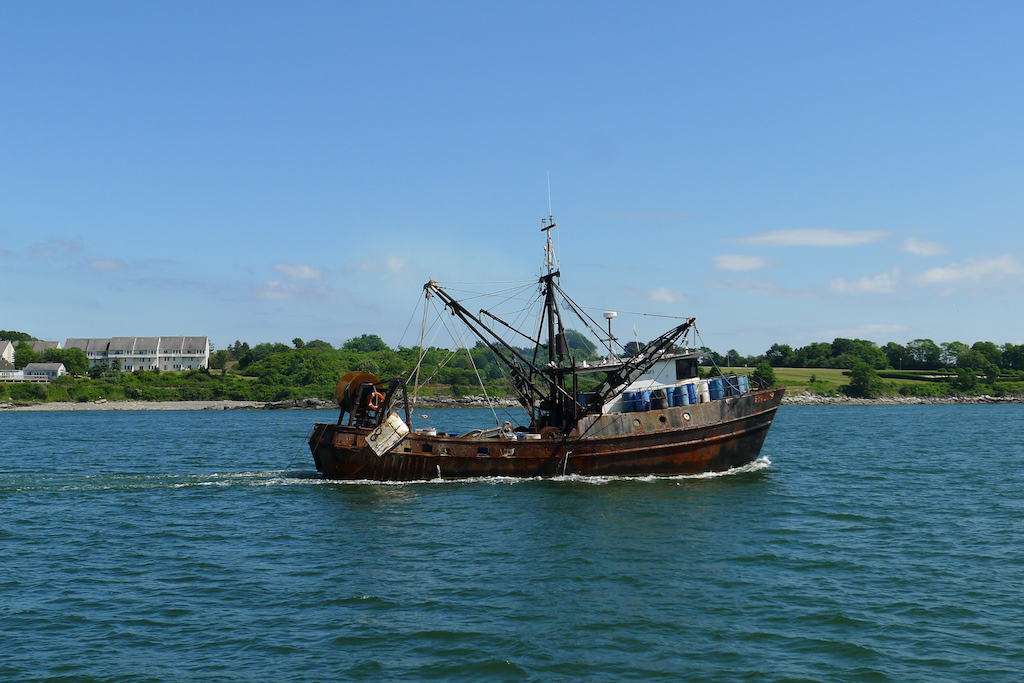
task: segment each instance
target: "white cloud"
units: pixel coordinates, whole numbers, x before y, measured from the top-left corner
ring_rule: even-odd
[[[407,260],[390,254],[384,256],[385,268],[390,272],[397,272],[405,268],[408,262]]]
[[[95,259],[88,262],[88,265],[95,270],[99,272],[113,272],[123,268],[127,265],[119,259],[109,258],[111,259]]]
[[[313,301],[322,300],[338,302],[347,302],[350,296],[344,291],[324,286],[314,287],[293,283],[278,281],[274,280],[263,283],[253,288],[253,295],[259,299],[275,301]]]
[[[853,281],[848,281],[841,278],[836,278],[830,281],[829,288],[833,293],[844,294],[886,294],[895,292],[898,288],[901,281],[901,275],[899,267],[888,272],[870,276],[865,276]]]
[[[749,278],[743,279],[735,278],[733,279],[709,280],[711,285],[721,289],[744,292],[754,294],[777,296],[798,296],[797,292],[789,291],[771,282]]]
[[[829,228],[803,228],[764,232],[734,240],[750,246],[777,247],[802,246],[825,247],[843,247],[860,246],[884,240],[889,237],[889,233],[878,231],[847,231]]]
[[[298,264],[276,263],[271,267],[275,270],[284,274],[291,279],[300,280],[313,280],[320,279],[323,275],[323,271],[306,264]]]
[[[943,245],[937,242],[926,242],[913,237],[906,239],[903,245],[903,250],[909,253],[920,256],[933,256],[948,253],[949,249]]]
[[[745,272],[763,269],[769,266],[768,261],[758,256],[733,254],[722,254],[714,257],[714,264],[717,269],[722,270],[736,272]]]
[[[382,272],[396,273],[401,271],[406,268],[408,264],[408,260],[391,254],[386,254],[378,260],[373,260],[361,261],[351,264],[351,267],[360,272]]]
[[[72,240],[64,240],[52,238],[44,242],[40,242],[32,245],[31,251],[37,258],[45,260],[50,260],[59,256],[67,256],[74,255],[82,251],[81,238],[76,238]]]
[[[650,301],[673,304],[678,303],[683,303],[687,300],[681,293],[662,287],[648,292],[647,295]]]
[[[975,283],[1007,277],[1024,275],[1024,267],[1010,256],[1005,255],[979,261],[971,260],[963,264],[957,263],[948,266],[932,268],[918,275],[914,279],[918,284],[931,285]]]
[[[294,297],[299,288],[298,285],[290,284],[279,281],[270,281],[260,284],[254,288],[254,293],[257,298],[272,300],[288,300]]]

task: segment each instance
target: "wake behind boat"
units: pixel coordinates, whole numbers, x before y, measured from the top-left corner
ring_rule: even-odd
[[[563,291],[551,243],[552,220],[541,222],[547,237],[543,274],[534,284],[539,294],[535,337],[487,309],[475,314],[433,279],[423,286],[427,302],[438,302],[488,348],[505,370],[524,414],[520,426],[508,421],[457,435],[426,428],[414,429],[409,397],[409,378],[399,377],[384,381],[368,373],[350,372],[338,382],[335,394],[341,409],[337,423],[316,423],[308,442],[317,468],[328,479],[396,481],[477,477],[545,477],[567,475],[673,475],[723,471],[749,464],[757,458],[784,393],[784,388],[753,388],[745,374],[701,379],[697,370],[703,353],[685,344],[696,320],[689,317],[646,345],[619,345],[610,328],[615,312],[606,312],[607,332]],[[563,319],[563,307],[606,345],[609,354],[601,360],[576,360]],[[530,348],[517,348],[510,338],[530,340]]]

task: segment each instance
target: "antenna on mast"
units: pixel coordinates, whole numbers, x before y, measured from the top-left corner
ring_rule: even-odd
[[[551,274],[558,270],[558,265],[552,245],[551,233],[551,229],[556,227],[553,217],[551,201],[550,176],[549,170],[547,176],[549,215],[547,219],[542,219],[542,226],[541,230],[546,233],[545,262],[546,273]]]
[[[551,194],[550,171],[547,171],[547,189],[548,193],[549,215],[549,220],[553,216],[552,207]]]

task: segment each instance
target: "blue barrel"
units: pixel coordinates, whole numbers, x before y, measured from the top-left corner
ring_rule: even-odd
[[[749,391],[750,387],[749,382],[749,377],[746,375],[740,375],[738,378],[739,389],[741,393],[745,393]]]
[[[637,407],[637,411],[647,411],[651,409],[651,391],[644,391],[642,392],[638,392]]]
[[[734,396],[739,395],[740,392],[738,380],[737,376],[733,375],[733,376],[724,377],[723,379],[725,387],[726,396]]]
[[[686,386],[686,391],[688,399],[688,405],[696,405],[698,401],[697,396],[697,386],[693,383],[687,383]]]
[[[628,391],[623,393],[624,403],[624,412],[634,412],[638,410],[637,405],[637,392]]]
[[[675,387],[674,392],[676,396],[676,402],[677,406],[683,406],[690,405],[689,393],[685,384]]]
[[[676,407],[678,404],[678,387],[667,387],[666,390],[668,401],[668,407]]]
[[[722,379],[717,377],[708,380],[709,391],[711,400],[719,400],[725,397]]]

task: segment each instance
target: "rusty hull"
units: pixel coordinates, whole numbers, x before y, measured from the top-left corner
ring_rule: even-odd
[[[617,413],[583,418],[568,438],[529,440],[435,436],[410,433],[387,454],[378,457],[365,443],[370,430],[335,424],[316,424],[308,442],[317,468],[327,479],[387,481],[399,481],[498,476],[517,477],[545,477],[576,474],[589,475],[671,475],[723,471],[749,463],[757,458],[785,390],[774,388],[695,405],[643,412]]]

